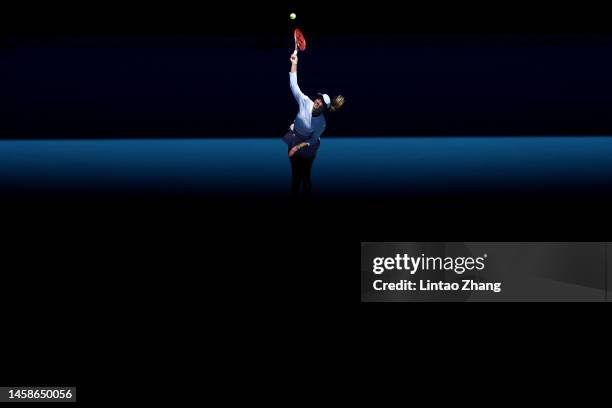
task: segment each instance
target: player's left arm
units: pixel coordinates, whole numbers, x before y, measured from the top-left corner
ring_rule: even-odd
[[[289,157],[293,156],[298,150],[316,143],[320,141],[320,137],[322,134],[324,130],[324,128],[316,132],[312,135],[308,142],[303,142],[295,146],[291,149],[289,153]]]
[[[293,147],[289,152],[289,157],[291,157],[299,150],[310,145],[308,144],[310,143],[304,142]]]

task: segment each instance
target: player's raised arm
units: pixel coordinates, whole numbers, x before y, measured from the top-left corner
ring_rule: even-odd
[[[302,103],[308,100],[308,96],[304,95],[299,87],[297,80],[297,65],[298,61],[297,52],[294,52],[290,58],[291,64],[291,69],[289,74],[290,78],[290,86],[292,93],[294,97],[298,103]]]
[[[298,58],[297,54],[297,50],[293,52],[290,58],[291,64],[290,74],[291,73],[296,73],[297,71]]]

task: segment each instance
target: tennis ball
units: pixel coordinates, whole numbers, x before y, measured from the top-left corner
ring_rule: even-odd
[[[291,13],[289,17],[290,17],[291,20],[295,20],[296,19],[296,15],[295,13]]]

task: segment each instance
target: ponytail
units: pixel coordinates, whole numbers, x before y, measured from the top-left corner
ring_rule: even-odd
[[[337,95],[333,100],[331,104],[330,111],[330,112],[334,112],[341,108],[343,105],[345,101],[344,97],[341,95]]]

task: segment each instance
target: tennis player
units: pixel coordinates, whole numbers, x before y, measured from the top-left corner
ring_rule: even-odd
[[[311,169],[320,144],[320,138],[326,127],[325,113],[330,112],[336,112],[344,103],[344,98],[341,94],[332,101],[327,94],[317,93],[313,101],[301,91],[298,85],[297,74],[298,57],[296,50],[290,58],[291,64],[290,75],[290,86],[292,93],[298,104],[299,110],[295,119],[288,132],[283,139],[288,143],[289,147],[288,155],[291,163],[292,173],[292,186],[291,191],[293,196],[298,195],[302,185],[304,195],[310,195],[311,189]]]

